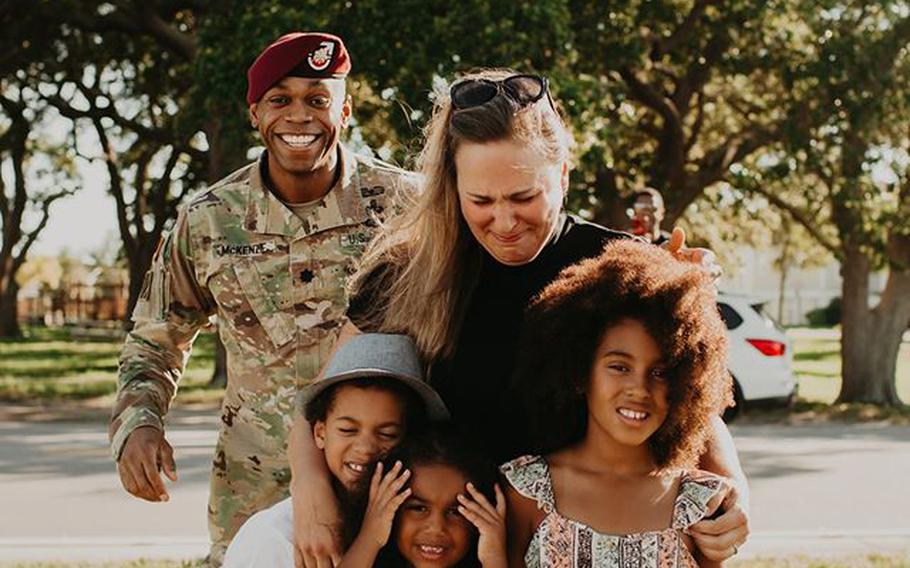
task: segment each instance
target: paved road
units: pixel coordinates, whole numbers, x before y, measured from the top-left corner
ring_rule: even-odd
[[[122,490],[108,455],[104,424],[97,422],[0,422],[0,562],[41,559],[95,560],[146,557],[194,558],[203,556],[206,548],[205,506],[209,464],[216,426],[213,412],[183,412],[172,417],[169,437],[176,450],[180,480],[173,487],[169,504],[150,504],[128,497]],[[874,551],[910,553],[910,493],[906,480],[910,465],[910,428],[878,425],[811,425],[807,426],[745,425],[732,428],[752,485],[753,537],[740,553],[741,557],[797,552],[815,555],[839,555]]]

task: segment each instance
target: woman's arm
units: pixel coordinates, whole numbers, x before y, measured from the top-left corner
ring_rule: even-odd
[[[749,490],[746,478],[741,466],[732,437],[725,423],[719,416],[714,418],[713,432],[706,451],[700,462],[701,468],[726,477],[731,484],[730,490],[718,497],[722,499],[720,506],[723,514],[712,520],[702,520],[688,529],[704,561],[721,562],[735,555],[742,544],[747,540],[750,531],[748,513]]]
[[[703,469],[728,478],[736,488],[738,504],[747,512],[749,507],[749,491],[748,482],[742,468],[732,436],[727,426],[719,416],[715,416],[712,420],[712,432],[705,452],[701,457],[699,467]]]
[[[299,568],[317,568],[337,566],[341,558],[341,517],[338,504],[332,488],[331,477],[326,465],[324,455],[315,445],[311,426],[302,415],[295,420],[289,435],[288,458],[292,476],[290,489],[293,507],[295,565]],[[332,355],[346,341],[361,332],[352,324],[348,322],[343,328],[333,348]]]

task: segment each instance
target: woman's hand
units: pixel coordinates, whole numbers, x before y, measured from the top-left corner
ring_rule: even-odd
[[[712,278],[715,282],[723,275],[723,270],[718,262],[715,254],[711,250],[704,248],[689,248],[685,246],[686,235],[684,230],[679,227],[675,227],[668,242],[662,245],[679,260],[689,262],[700,265]]]
[[[332,488],[316,479],[312,479],[307,482],[292,483],[293,525],[293,537],[296,568],[332,568],[340,563],[342,550],[341,541],[341,517],[337,501]]]
[[[396,512],[411,494],[410,488],[403,488],[410,476],[410,471],[404,468],[399,460],[384,476],[382,461],[377,464],[371,480],[368,504],[357,540],[363,539],[367,542],[375,544],[377,551],[384,546],[388,541]]]
[[[750,532],[748,515],[738,502],[738,494],[736,488],[730,485],[727,485],[709,501],[707,508],[707,517],[712,515],[719,510],[724,512],[714,520],[704,519],[693,525],[688,529],[688,533],[693,539],[701,555],[709,561],[721,562],[734,556],[747,539]]]
[[[496,501],[495,508],[487,498],[469,482],[466,487],[470,497],[463,495],[458,496],[459,505],[458,509],[460,513],[474,525],[479,531],[478,551],[478,558],[484,568],[507,568],[506,529],[506,503],[505,498],[498,484],[494,486]]]

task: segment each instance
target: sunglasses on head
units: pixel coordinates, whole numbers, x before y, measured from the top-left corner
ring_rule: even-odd
[[[503,95],[523,108],[535,103],[546,95],[552,108],[554,104],[549,96],[547,79],[543,76],[522,74],[516,74],[500,80],[495,80],[480,78],[463,80],[453,84],[450,90],[450,96],[453,108],[459,110],[480,106],[488,102],[498,95]]]

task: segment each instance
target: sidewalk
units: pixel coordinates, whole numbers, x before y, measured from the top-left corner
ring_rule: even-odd
[[[209,469],[218,420],[212,410],[177,412],[170,418],[168,438],[175,447],[180,481],[170,486],[171,502],[160,504],[145,503],[124,493],[107,450],[105,419],[59,422],[0,421],[0,548],[0,563],[43,560],[96,561],[148,558],[194,559],[204,557],[207,548],[206,507]],[[910,469],[910,426],[819,424],[800,426],[745,424],[731,428],[752,486],[752,537],[739,553],[738,559],[796,554],[833,557],[872,553],[910,555],[910,498],[905,475]]]

